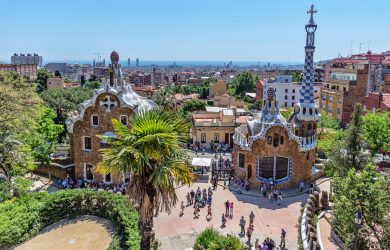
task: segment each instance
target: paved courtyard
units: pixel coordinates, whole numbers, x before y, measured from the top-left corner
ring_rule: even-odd
[[[14,248],[16,250],[33,250],[37,249],[42,250],[72,250],[89,249],[100,250],[107,249],[113,237],[114,232],[112,226],[109,221],[95,216],[81,216],[77,218],[69,220],[62,220],[49,226],[36,236],[24,243]]]
[[[247,222],[246,228],[249,223],[249,215],[252,210],[255,214],[254,227],[254,233],[252,237],[252,245],[258,237],[261,243],[267,237],[271,237],[278,245],[280,242],[280,235],[282,227],[287,232],[286,239],[286,245],[287,249],[298,249],[297,237],[298,233],[298,219],[300,215],[301,208],[308,197],[306,193],[296,196],[283,199],[280,207],[275,203],[269,203],[267,198],[258,197],[234,193],[220,186],[213,194],[213,203],[212,207],[213,217],[210,221],[206,221],[207,208],[201,208],[199,219],[194,219],[192,206],[185,207],[184,216],[180,216],[180,203],[183,199],[186,205],[186,194],[192,189],[196,190],[198,187],[207,189],[211,184],[206,183],[194,183],[191,187],[185,186],[176,189],[179,201],[171,214],[161,213],[155,220],[155,227],[156,237],[161,241],[163,250],[179,250],[188,249],[192,247],[197,234],[208,227],[212,227],[216,228],[225,234],[230,233],[239,236],[240,229],[239,220],[243,214]],[[221,229],[221,216],[225,211],[224,202],[228,200],[234,203],[234,215],[233,219],[228,219],[226,228]],[[247,242],[247,236],[241,238],[243,242]]]

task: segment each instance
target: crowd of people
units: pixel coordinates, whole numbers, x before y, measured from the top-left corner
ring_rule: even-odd
[[[80,179],[77,179],[77,181],[73,181],[73,179],[68,176],[67,177],[67,178],[61,180],[61,179],[58,180],[58,184],[61,188],[62,189],[69,189],[88,188],[93,189],[97,191],[101,191],[103,190],[115,193],[120,193],[124,195],[126,191],[127,185],[130,179],[126,179],[125,181],[118,185],[119,184],[110,184],[102,182],[99,183]]]
[[[210,148],[212,153],[223,153],[224,155],[228,152],[230,152],[231,148],[229,144],[225,143],[215,142],[212,140],[210,143]],[[203,155],[206,151],[206,143],[201,143],[198,141],[196,141],[196,142],[191,145],[192,144],[188,144],[188,149],[192,148],[196,155],[198,155],[198,152],[201,151]]]

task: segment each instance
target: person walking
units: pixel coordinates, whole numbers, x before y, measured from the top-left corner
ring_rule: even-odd
[[[184,213],[184,210],[185,206],[184,205],[184,201],[181,201],[181,210],[180,215],[181,217]]]
[[[254,228],[253,224],[250,224],[247,230],[247,234],[248,240],[249,245],[250,245],[251,239],[252,234],[254,230]]]
[[[207,220],[211,220],[212,218],[212,212],[211,205],[209,205],[208,208],[208,212],[206,218]]]
[[[194,190],[191,190],[190,194],[191,198],[191,204],[190,202],[191,206],[194,202],[195,193]]]
[[[230,211],[229,209],[230,215],[230,219],[234,218],[233,217],[233,202],[231,202],[230,205]]]
[[[268,195],[269,203],[273,203],[273,193],[271,190]]]
[[[280,191],[278,194],[278,204],[280,207],[282,199],[282,194]]]
[[[250,219],[250,225],[253,225],[255,216],[252,210],[249,217]]]
[[[286,232],[282,227],[281,232],[281,240],[280,245],[281,249],[284,249],[285,247],[285,242]]]
[[[242,216],[240,220],[240,223],[239,223],[241,230],[240,234],[243,235],[245,235],[245,229],[246,219],[245,221],[244,216]]]
[[[228,199],[225,203],[225,215],[228,216],[229,216],[229,213],[230,203]]]
[[[187,201],[187,205],[191,205],[191,196],[189,192],[188,192],[186,197]]]
[[[255,242],[255,250],[261,250],[261,246],[260,245],[258,237]]]
[[[225,214],[222,214],[222,222],[221,220],[222,223],[221,228],[225,228],[226,226],[226,221],[227,221],[225,217]]]

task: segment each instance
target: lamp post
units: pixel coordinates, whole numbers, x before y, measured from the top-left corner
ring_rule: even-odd
[[[363,222],[363,215],[361,211],[358,211],[355,215],[355,221],[354,219],[355,224],[355,228],[354,232],[355,234],[354,241],[354,245],[353,249],[355,250],[359,249],[357,248],[358,242],[358,237],[359,229]]]

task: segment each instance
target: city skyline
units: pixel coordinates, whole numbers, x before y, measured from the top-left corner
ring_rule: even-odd
[[[8,11],[1,16],[0,21],[4,24],[1,29],[3,36],[10,38],[3,41],[0,51],[0,61],[9,61],[12,53],[37,53],[43,56],[44,62],[80,60],[93,61],[98,51],[107,61],[110,50],[116,49],[122,55],[121,60],[140,58],[140,61],[220,61],[303,62],[304,56],[303,44],[305,31],[302,27],[307,23],[308,16],[305,11],[313,4],[318,11],[316,15],[317,30],[315,61],[323,60],[336,57],[340,54],[346,56],[351,53],[365,52],[370,48],[374,53],[390,50],[390,35],[384,32],[386,23],[390,23],[390,18],[385,15],[390,3],[386,1],[375,1],[379,4],[368,4],[352,1],[303,1],[285,2],[247,1],[243,2],[231,1],[215,1],[210,3],[206,1],[186,2],[118,1],[114,4],[103,1],[85,1],[81,2],[71,1],[10,1],[3,2],[3,9],[14,10]],[[13,21],[17,13],[17,22]]]

